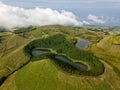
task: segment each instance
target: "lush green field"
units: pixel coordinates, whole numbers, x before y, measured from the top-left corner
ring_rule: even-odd
[[[32,27],[26,31],[25,32],[26,29],[23,30],[23,32],[18,31],[17,34],[11,33],[13,34],[8,34],[2,35],[2,41],[0,44],[0,78],[8,76],[4,83],[0,86],[0,90],[119,90],[120,88],[120,59],[119,52],[120,54],[119,36],[105,35],[101,33],[97,33],[83,28],[74,28],[56,25],[51,26],[33,27]],[[42,57],[34,57],[32,58],[33,60],[30,59],[31,55],[30,56],[31,50],[34,48],[38,49],[45,48],[50,49],[52,53],[55,53],[64,55],[74,62],[81,62],[89,66],[90,70],[86,71],[85,73],[81,72],[82,75],[76,74],[67,73],[67,71],[65,71],[52,61],[51,58],[47,57],[43,59],[40,58]],[[88,49],[82,50],[75,47],[76,40],[80,38],[83,38],[88,39],[92,43]],[[103,71],[103,63],[105,68],[105,69],[104,73],[100,73]],[[28,62],[30,62],[24,66],[22,65]],[[24,67],[20,68],[21,66]]]
[[[2,36],[2,43],[0,43],[0,79],[7,76],[13,72],[18,69],[29,60],[29,57],[24,54],[24,48],[23,50],[24,46],[31,40],[28,40],[24,38],[14,34],[12,34],[8,35],[10,34]]]

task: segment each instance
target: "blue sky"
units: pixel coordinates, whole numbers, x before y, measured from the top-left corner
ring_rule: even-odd
[[[61,10],[66,10],[72,12],[77,16],[78,16],[80,20],[84,20],[91,22],[92,24],[99,25],[109,25],[120,26],[120,0],[0,0],[1,1],[4,3],[9,5],[22,7],[28,9],[38,7],[45,8],[49,8],[60,11]],[[105,23],[95,23],[87,19],[89,15],[93,15],[99,17],[97,18],[101,19],[105,21]]]

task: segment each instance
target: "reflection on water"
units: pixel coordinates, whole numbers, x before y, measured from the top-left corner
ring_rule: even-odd
[[[55,59],[66,62],[67,63],[73,66],[74,68],[79,69],[88,70],[88,66],[81,63],[76,62],[78,63],[76,63],[71,61],[65,57],[63,56],[57,55],[56,54]]]
[[[43,54],[50,53],[50,51],[40,50],[32,50],[32,55],[35,56],[42,55]]]
[[[78,63],[74,62],[73,62],[66,57],[64,56],[58,55],[56,54],[54,58],[57,60],[59,60],[65,62],[69,64],[75,68],[79,70],[80,69],[84,70],[88,70],[88,66],[84,64],[80,63],[76,62]],[[34,56],[43,55],[41,54],[52,53],[50,51],[44,50],[32,50],[32,55]]]
[[[77,47],[81,49],[84,49],[88,48],[89,44],[90,46],[90,41],[83,39],[79,39],[76,44],[76,48]]]

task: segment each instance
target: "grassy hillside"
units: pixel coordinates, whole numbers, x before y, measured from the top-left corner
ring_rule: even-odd
[[[7,77],[0,87],[0,90],[119,90],[120,88],[120,64],[119,66],[120,60],[119,52],[120,48],[119,41],[119,36],[106,35],[85,29],[81,28],[75,28],[63,26],[55,25],[51,25],[49,26],[35,27],[27,28],[28,30],[20,32],[2,35],[1,38],[2,42],[0,44],[0,78]],[[62,68],[59,68],[57,64],[53,63],[53,61],[48,57],[42,60],[39,56],[36,61],[35,58],[31,58],[35,60],[33,62],[30,58],[30,53],[33,48],[39,49],[41,48],[45,48],[50,49],[52,53],[55,53],[64,55],[69,58],[74,62],[81,62],[86,64],[91,68],[88,72],[92,74],[97,72],[98,76],[85,76],[84,72],[82,75],[67,73],[68,72],[62,70]],[[90,47],[84,50],[76,48],[74,44],[75,44],[77,39],[80,39],[78,38],[83,38],[89,40],[91,43]],[[101,66],[103,62],[105,69],[104,73],[100,74],[101,69],[103,68]],[[27,55],[24,49],[27,47],[28,52]],[[28,62],[30,62],[28,64],[24,65],[24,64]],[[35,28],[33,29],[30,28]]]
[[[2,42],[0,44],[0,78],[1,78],[5,77],[13,72],[19,68],[29,60],[29,57],[27,56],[25,56],[24,51],[24,49],[23,49],[25,45],[30,41],[20,36],[13,34],[8,35],[10,34],[6,35],[2,36]]]
[[[116,73],[120,76],[120,64],[119,66],[120,60],[120,44],[119,46],[120,40],[119,42],[120,38],[119,36],[105,36],[104,39],[102,39],[99,43],[92,45],[91,49],[96,55],[96,56],[100,58],[106,62],[110,65],[111,65],[111,66]]]
[[[120,50],[120,36],[114,36],[108,35],[110,36],[105,36],[103,40],[102,38],[101,42],[100,40],[98,44],[97,42],[97,47],[98,47],[104,50],[109,53],[116,54],[114,53],[119,54],[120,52],[119,48]]]

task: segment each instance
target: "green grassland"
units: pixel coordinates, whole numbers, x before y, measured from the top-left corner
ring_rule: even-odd
[[[105,35],[101,33],[98,33],[81,28],[75,28],[57,25],[49,25],[51,26],[34,27],[25,29],[25,31],[10,34],[6,34],[2,36],[2,41],[0,44],[0,78],[2,78],[8,76],[4,83],[0,86],[0,90],[119,90],[120,88],[120,59],[119,52],[120,54],[119,36]],[[60,68],[54,63],[52,62],[51,58],[49,58],[41,59],[40,57],[33,61],[29,58],[31,57],[30,53],[32,48],[38,48],[36,49],[44,48],[48,48],[53,52],[58,53],[64,55],[69,58],[73,61],[76,62],[78,61],[87,64],[90,68],[89,72],[93,75],[92,76],[87,75],[83,73],[80,75],[68,73],[64,71]],[[83,38],[88,40],[92,43],[88,49],[82,50],[75,47],[74,45],[79,38]],[[101,68],[102,64],[104,64],[105,69],[104,73],[100,73],[103,69]],[[93,64],[95,64],[94,68]],[[94,76],[93,73],[95,74]]]
[[[0,32],[0,36],[3,36],[13,34],[10,32]]]
[[[25,49],[23,49],[25,45],[30,41],[28,40],[27,40],[24,38],[14,34],[9,34],[11,35],[4,35],[2,38],[2,43],[0,43],[0,78],[5,77],[11,73],[16,70],[29,60],[28,58],[30,57],[26,56],[25,56],[24,52],[23,54],[24,50]]]

